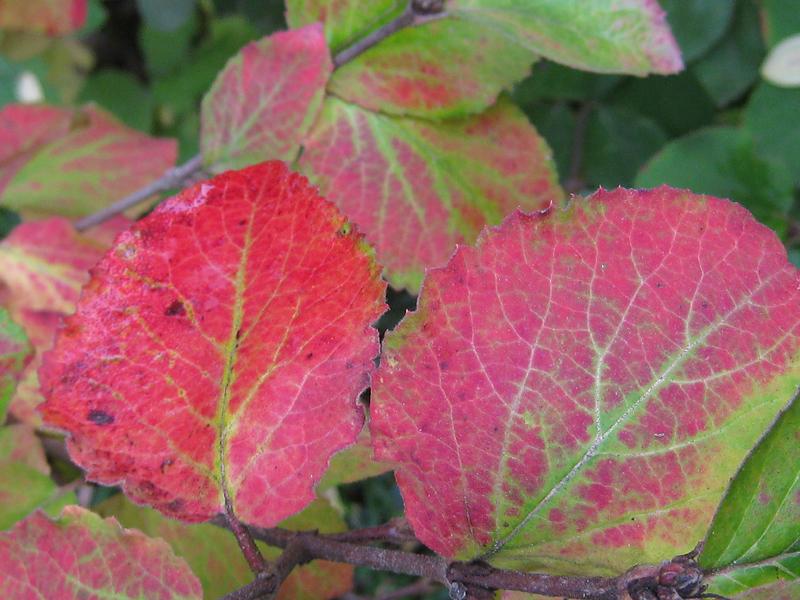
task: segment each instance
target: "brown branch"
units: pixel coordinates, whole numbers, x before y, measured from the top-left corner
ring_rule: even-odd
[[[420,577],[448,586],[451,597],[480,600],[496,590],[520,591],[544,596],[586,600],[644,600],[661,597],[686,598],[699,598],[704,589],[702,572],[695,563],[696,551],[658,565],[638,566],[617,577],[593,577],[559,576],[499,569],[485,563],[475,562],[469,563],[455,562],[448,565],[443,557],[382,548],[336,539],[336,534],[321,534],[314,532],[295,532],[279,528],[266,529],[249,527],[252,537],[275,547],[287,548],[292,544],[302,544],[305,560],[320,559]],[[351,531],[353,540],[362,537],[365,542],[376,541],[371,531],[365,535]],[[218,518],[212,522],[225,527],[224,520]],[[668,591],[679,595],[667,596]]]
[[[380,526],[358,529],[335,534],[329,534],[328,538],[337,541],[362,544],[367,543],[374,543],[378,542],[399,545],[410,543],[419,543],[413,532],[407,522],[404,518],[397,518],[390,521]]]
[[[76,222],[75,229],[82,231],[105,221],[125,211],[155,195],[173,188],[182,187],[186,181],[199,172],[202,167],[202,157],[197,155],[182,165],[168,170],[158,179],[140,189],[105,208]]]

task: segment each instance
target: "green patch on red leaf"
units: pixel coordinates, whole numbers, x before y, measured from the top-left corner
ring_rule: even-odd
[[[12,395],[23,370],[32,358],[32,349],[29,341],[23,329],[13,321],[5,308],[0,307],[0,424],[5,421],[6,411]]]
[[[42,597],[75,600],[92,597],[97,598],[165,600],[198,600],[203,597],[200,583],[184,561],[174,555],[165,541],[149,538],[137,531],[122,529],[114,519],[106,519],[77,506],[67,506],[58,521],[52,521],[41,512],[36,512],[9,531],[0,534],[0,595],[7,600],[25,600]]]
[[[374,460],[369,428],[365,426],[358,438],[356,443],[333,456],[328,469],[317,486],[317,492],[321,493],[336,486],[354,482],[379,475],[391,470],[391,465]]]
[[[711,591],[722,595],[746,598],[794,598],[800,590],[800,401],[796,400],[784,411],[745,462],[728,489],[715,517],[699,559],[701,567],[718,573],[711,581]]]
[[[18,144],[0,152],[0,204],[28,216],[55,216],[80,217],[96,211],[112,202],[141,188],[142,184],[158,178],[174,164],[178,147],[174,140],[153,138],[123,125],[108,113],[91,105],[77,111],[44,107],[6,107],[0,114],[0,140],[7,139]]]
[[[387,336],[385,352],[371,392],[372,435],[377,458],[394,462],[408,517],[419,539],[442,555],[467,559],[480,557],[500,566],[573,574],[615,574],[636,563],[656,563],[688,550],[703,536],[728,483],[746,454],[800,384],[800,276],[776,236],[735,203],[663,187],[653,191],[604,191],[541,215],[514,214],[499,228],[487,232],[475,248],[460,247],[446,267],[431,271],[424,284],[418,310]]]
[[[306,140],[299,166],[342,211],[359,226],[374,246],[392,284],[397,287],[419,288],[425,268],[444,264],[457,243],[474,241],[484,225],[499,223],[503,217],[518,206],[531,210],[543,208],[562,197],[550,151],[545,142],[518,109],[505,99],[479,116],[437,123],[408,118],[398,118],[371,112],[330,97],[325,103],[319,119]]]
[[[165,517],[153,509],[134,505],[120,494],[98,505],[97,510],[102,516],[113,516],[124,526],[142,531],[146,535],[163,539],[169,543],[176,555],[185,559],[200,580],[206,598],[218,598],[253,581],[253,575],[242,554],[233,535],[225,529],[209,524],[185,524]],[[323,561],[315,561],[296,568],[280,587],[277,600],[324,600],[344,594],[352,588],[353,566]],[[346,529],[341,517],[324,500],[316,500],[302,512],[281,523],[281,527],[297,530],[317,530],[323,533],[337,533]],[[259,547],[266,558],[273,559],[279,555],[279,550],[258,542]]]
[[[244,167],[268,159],[291,161],[296,157],[304,137],[319,111],[332,66],[321,25],[310,25],[301,29],[278,33],[247,45],[231,59],[203,100],[201,115],[201,149],[204,163],[214,172]]]
[[[69,33],[81,28],[86,20],[88,8],[88,0],[4,0],[0,5],[0,29],[20,30],[45,34],[53,36]]]
[[[283,163],[270,162],[203,182],[170,199],[118,238],[116,244],[94,270],[74,316],[70,317],[40,372],[47,401],[42,410],[47,422],[70,433],[69,452],[91,479],[108,484],[121,482],[132,500],[154,506],[171,517],[203,522],[230,507],[241,519],[255,525],[270,526],[305,507],[314,497],[313,488],[334,452],[355,442],[364,417],[356,398],[366,386],[377,349],[377,332],[369,326],[383,311],[384,282],[369,250],[331,203],[324,201],[302,176],[288,172]]]

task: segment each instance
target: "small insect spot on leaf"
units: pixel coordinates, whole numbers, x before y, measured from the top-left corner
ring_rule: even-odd
[[[87,417],[89,421],[97,425],[102,426],[113,424],[115,420],[114,416],[106,412],[101,410],[94,409],[89,411]]]
[[[167,458],[162,461],[160,465],[160,469],[163,475],[164,472],[165,474],[166,469],[174,463],[174,459],[170,458]]]
[[[310,360],[313,358],[314,354],[313,352],[310,352],[306,354],[305,357],[306,360]]]
[[[345,237],[351,233],[351,228],[352,230],[350,223],[344,223],[339,229],[337,232],[337,236],[341,237]]]
[[[168,306],[164,312],[165,316],[177,316],[185,314],[185,308],[183,304],[180,300],[175,300]]]

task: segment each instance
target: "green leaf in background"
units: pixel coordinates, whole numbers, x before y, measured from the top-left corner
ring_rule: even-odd
[[[757,79],[759,66],[764,55],[764,47],[759,28],[758,9],[753,0],[738,0],[733,25],[722,40],[712,48],[710,52],[692,67],[694,75],[719,107],[725,106],[742,95]],[[729,4],[728,2],[707,4]]]
[[[576,101],[603,98],[617,85],[622,81],[622,77],[613,75],[605,75],[576,70],[549,61],[543,60],[535,64],[532,75],[518,84],[512,92],[512,96],[516,103],[524,109],[539,100],[572,100]]]
[[[592,112],[586,129],[583,176],[586,181],[594,186],[615,187],[621,185],[626,186],[632,183],[640,167],[666,143],[667,137],[661,128],[650,119],[628,109],[609,106],[601,106]]]
[[[196,0],[136,0],[139,12],[145,24],[154,29],[161,31],[169,32],[174,31],[180,27],[188,20],[195,10]]]
[[[153,509],[135,505],[119,493],[94,508],[103,517],[114,516],[124,527],[137,529],[150,536],[163,538],[177,555],[185,559],[200,580],[206,598],[217,598],[252,581],[252,573],[239,549],[235,539],[229,531],[211,524],[187,524],[165,517]],[[295,569],[278,592],[278,600],[323,600],[349,591],[352,580],[352,566],[322,561],[316,561]],[[336,533],[345,531],[346,527],[340,515],[325,500],[317,500],[303,511],[281,523],[282,527],[297,530],[317,529],[322,533]],[[267,558],[275,558],[280,551],[259,542],[259,546]],[[314,588],[305,594],[304,588]]]
[[[800,32],[800,11],[796,0],[761,0],[761,22],[767,45],[771,48],[783,39]]]
[[[764,156],[783,163],[789,170],[796,185],[800,185],[800,89],[780,88],[767,83],[761,83],[752,95],[745,110],[744,125],[754,140],[758,151]]]
[[[24,331],[18,324],[13,321],[5,308],[0,307],[0,423],[5,422],[7,408],[20,375],[25,366],[32,357],[32,348]]]
[[[0,427],[0,530],[6,529],[29,514],[30,512],[54,499],[57,493],[57,487],[49,476],[50,471],[43,449],[32,428],[22,425]]]
[[[78,99],[83,102],[93,101],[112,113],[123,122],[129,126],[142,131],[149,132],[151,128],[154,102],[149,90],[129,72],[125,71],[108,69],[95,72],[88,79]]]
[[[678,75],[669,77],[651,77],[643,79],[629,79],[610,95],[609,102],[618,105],[627,107],[638,113],[649,117],[656,122],[671,136],[682,135],[712,122],[716,108],[713,101],[691,72],[687,71]]]
[[[703,193],[731,199],[744,205],[760,220],[780,233],[786,230],[786,215],[793,203],[792,182],[786,169],[779,163],[766,161],[757,155],[750,137],[742,130],[729,127],[718,127],[700,130],[668,143],[642,170],[634,181],[637,187],[654,187],[664,184],[690,189],[697,193]]]
[[[699,563],[702,568],[717,571],[717,575],[711,580],[711,592],[739,598],[780,600],[800,597],[800,442],[800,401],[796,397],[792,404],[781,414],[744,463],[728,489],[711,526]]]
[[[198,20],[194,14],[176,30],[169,32],[160,31],[144,24],[140,29],[138,37],[140,46],[145,59],[147,70],[151,77],[158,78],[169,74],[190,59],[189,55],[192,39],[196,34]]]
[[[576,123],[576,118],[574,113],[565,102],[558,102],[551,105],[540,103],[526,110],[527,115],[550,146],[552,151],[555,162],[562,181],[569,176]]]
[[[667,19],[683,54],[684,61],[691,62],[700,57],[714,45],[723,35],[731,22],[734,5],[733,0],[661,0],[660,4],[667,13]]]

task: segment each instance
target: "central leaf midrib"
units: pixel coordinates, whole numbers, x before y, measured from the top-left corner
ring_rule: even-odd
[[[223,350],[225,359],[222,376],[220,383],[220,395],[215,418],[217,425],[217,434],[218,442],[215,460],[220,479],[219,483],[223,494],[223,499],[226,511],[233,507],[233,490],[229,489],[229,484],[225,461],[229,442],[229,433],[231,417],[229,409],[232,392],[232,386],[235,379],[235,368],[238,355],[239,336],[244,317],[244,297],[245,279],[249,252],[252,241],[253,216],[252,211],[247,226],[234,284],[234,301],[231,318],[231,326],[228,338]]]

